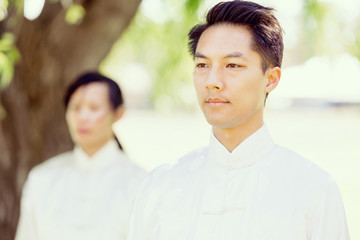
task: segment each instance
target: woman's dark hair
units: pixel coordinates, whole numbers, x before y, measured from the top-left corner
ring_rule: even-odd
[[[104,83],[108,86],[108,92],[110,103],[112,107],[113,111],[114,110],[118,107],[123,105],[124,103],[123,97],[120,88],[116,82],[109,78],[97,72],[88,72],[83,74],[76,78],[74,82],[69,86],[66,92],[64,99],[65,109],[67,109],[69,102],[71,97],[78,88],[82,86],[88,85],[88,84],[97,82]],[[120,149],[123,150],[122,146],[117,138],[115,134],[114,133],[114,137]]]
[[[207,15],[205,24],[200,24],[193,27],[188,34],[189,42],[188,42],[190,53],[194,56],[198,42],[203,32],[211,26],[219,24],[230,24],[244,26],[249,30],[253,39],[251,48],[258,53],[262,59],[262,68],[264,73],[269,66],[277,67],[281,67],[283,54],[283,39],[282,35],[283,31],[278,21],[272,13],[273,9],[252,2],[237,0],[233,1],[225,2],[221,2],[217,4],[212,8],[210,10]]]

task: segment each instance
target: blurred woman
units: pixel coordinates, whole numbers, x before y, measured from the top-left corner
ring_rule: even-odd
[[[146,174],[144,170],[129,161],[123,152],[121,146],[112,129],[112,124],[121,118],[125,110],[120,89],[114,81],[96,72],[91,72],[80,76],[69,88],[65,97],[66,119],[70,134],[75,144],[74,150],[55,156],[32,169],[25,184],[21,204],[21,213],[16,236],[16,240],[97,240],[119,240],[126,239],[128,220],[137,188]]]

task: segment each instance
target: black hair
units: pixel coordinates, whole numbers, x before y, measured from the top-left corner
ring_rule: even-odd
[[[282,35],[283,31],[278,21],[275,17],[272,12],[274,9],[262,6],[256,3],[247,1],[235,0],[233,1],[225,2],[221,2],[215,5],[207,14],[206,19],[206,23],[194,26],[190,31],[188,35],[189,41],[188,43],[190,52],[194,57],[198,42],[203,32],[211,26],[225,23],[247,27],[252,36],[252,49],[258,53],[262,59],[262,68],[264,73],[269,66],[277,67],[281,67],[283,54],[283,39]]]
[[[111,79],[103,75],[98,72],[87,72],[77,77],[75,80],[68,88],[65,95],[64,100],[65,109],[67,109],[69,102],[71,97],[74,93],[79,87],[87,85],[91,83],[97,82],[104,83],[108,86],[108,93],[111,106],[114,111],[117,107],[124,105],[124,102],[121,90],[117,83]],[[115,134],[114,133],[114,137],[120,149],[123,150],[123,148]]]

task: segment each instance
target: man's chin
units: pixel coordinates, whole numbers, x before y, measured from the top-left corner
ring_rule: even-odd
[[[231,124],[227,123],[229,122],[224,121],[224,118],[206,118],[207,122],[214,128],[224,129],[227,128],[231,128]]]

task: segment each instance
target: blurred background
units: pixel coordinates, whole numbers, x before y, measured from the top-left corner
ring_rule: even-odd
[[[128,155],[132,160],[150,171],[160,164],[171,164],[187,152],[208,143],[210,128],[199,110],[192,82],[193,61],[187,50],[187,33],[193,25],[203,20],[207,10],[219,1],[209,0],[100,0],[24,0],[0,0],[0,239],[12,239],[16,228],[22,187],[30,169],[48,158],[73,147],[65,124],[62,97],[67,86],[77,75],[85,71],[96,69],[118,81],[125,95],[127,114],[113,127]],[[275,14],[283,27],[285,46],[282,77],[278,87],[268,98],[265,115],[265,121],[276,142],[293,150],[310,159],[333,175],[337,182],[343,197],[352,239],[360,239],[360,111],[360,1],[356,0],[264,0],[255,2],[277,9]]]

